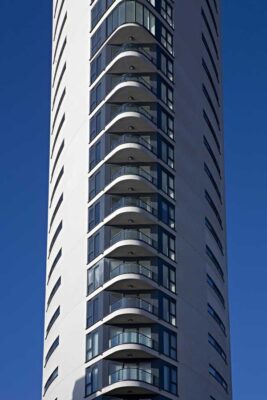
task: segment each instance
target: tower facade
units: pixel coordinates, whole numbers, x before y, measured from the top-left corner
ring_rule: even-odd
[[[115,399],[231,400],[231,375],[227,278],[222,104],[220,7],[219,0],[53,0],[53,15],[52,76],[48,230],[43,384],[43,398],[49,400]]]

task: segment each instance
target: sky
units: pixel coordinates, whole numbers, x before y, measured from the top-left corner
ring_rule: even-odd
[[[0,397],[7,400],[41,400],[41,383],[46,237],[49,129],[50,69],[50,0],[0,0],[0,132],[1,136],[0,157],[0,250],[1,262],[0,297],[0,346],[1,350]],[[267,276],[267,159],[266,155],[267,141],[266,117],[267,113],[267,0],[223,0],[223,35],[225,146],[228,234],[228,253],[230,278],[231,332],[234,400],[266,400],[267,358],[267,292],[266,288]]]

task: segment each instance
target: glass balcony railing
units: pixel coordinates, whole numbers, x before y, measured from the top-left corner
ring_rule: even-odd
[[[154,146],[145,139],[140,135],[127,134],[123,134],[121,135],[117,135],[115,138],[114,135],[111,139],[110,150],[112,150],[118,146],[122,144],[132,143],[141,145],[155,154],[156,154],[156,147]]]
[[[110,272],[110,279],[112,279],[120,275],[127,274],[136,274],[144,276],[152,280],[157,281],[157,278],[155,273],[149,268],[138,263],[134,262],[124,262],[113,268]]]
[[[123,75],[112,77],[111,82],[111,89],[115,88],[118,84],[126,82],[135,82],[140,83],[146,87],[147,89],[151,91],[155,94],[156,92],[156,88],[153,84],[149,77],[145,77],[141,75],[131,74],[123,74]]]
[[[110,312],[114,312],[121,309],[128,308],[135,308],[143,310],[155,315],[158,315],[158,309],[154,305],[143,299],[136,297],[124,297],[119,300],[111,304],[110,305]]]
[[[136,175],[140,176],[144,178],[155,185],[157,184],[157,179],[148,171],[141,167],[133,165],[124,165],[119,167],[113,172],[111,172],[111,182],[117,178],[124,175]]]
[[[111,213],[121,208],[125,207],[129,207],[129,206],[141,208],[154,216],[155,216],[159,215],[156,209],[152,207],[152,205],[138,198],[134,197],[126,196],[128,197],[122,197],[116,201],[116,203],[112,205],[111,209]]]
[[[111,246],[122,240],[139,240],[155,248],[157,248],[157,241],[153,239],[149,236],[142,232],[137,230],[138,229],[123,229],[120,231],[111,238],[110,242],[110,246]]]
[[[154,64],[156,65],[157,61],[156,62],[156,58],[152,53],[150,49],[136,44],[130,43],[126,43],[126,44],[112,48],[111,52],[110,57],[108,60],[108,62],[110,62],[118,55],[124,52],[129,51],[134,51],[138,52],[142,54],[150,61]]]
[[[126,103],[122,105],[117,107],[116,107],[111,115],[111,117],[110,121],[118,115],[123,113],[126,112],[136,112],[141,114],[151,121],[155,124],[156,124],[156,120],[155,116],[152,115],[152,110],[148,107],[147,107],[136,105],[132,103]]]
[[[119,333],[119,334],[112,337],[109,341],[109,348],[113,348],[113,347],[125,344],[138,344],[152,349],[157,350],[158,346],[157,347],[157,342],[155,341],[150,337],[138,332],[132,332],[125,332]]]
[[[123,368],[113,373],[109,376],[109,380],[110,384],[113,384],[122,381],[140,381],[154,386],[158,386],[158,378],[152,374],[152,373],[142,369],[138,368]]]

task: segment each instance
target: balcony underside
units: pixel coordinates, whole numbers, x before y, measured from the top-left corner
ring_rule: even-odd
[[[115,226],[133,226],[148,225],[155,224],[157,221],[155,217],[151,214],[141,208],[129,206],[130,207],[124,207],[117,210],[111,214],[109,220],[108,218],[107,224]]]
[[[157,72],[157,67],[147,58],[143,55],[133,50],[127,50],[116,57],[114,62],[111,65],[107,72],[107,73],[111,73],[122,74],[130,72],[141,73],[153,73]]]
[[[149,324],[154,323],[157,321],[157,317],[150,313],[143,310],[132,308],[125,308],[110,314],[110,319],[107,323],[111,325],[128,324],[126,325],[133,324],[133,325],[140,324]]]
[[[109,290],[129,291],[130,290],[150,290],[155,288],[153,285],[153,281],[145,278],[143,276],[134,274],[124,274],[126,275],[121,275],[119,276],[119,280],[110,281],[111,285],[109,286]]]
[[[129,240],[122,240],[110,247],[107,251],[107,257],[122,258],[126,258],[147,257],[151,257],[156,255],[156,251],[152,247],[141,241],[128,239]]]
[[[111,94],[108,98],[107,102],[122,103],[126,103],[130,101],[134,103],[136,102],[139,103],[145,102],[146,103],[158,101],[156,95],[142,84],[138,82],[134,82],[130,80],[119,84],[112,90]]]
[[[115,346],[112,350],[112,352],[109,351],[107,356],[104,358],[113,359],[135,359],[148,359],[155,358],[156,356],[150,348],[136,344],[124,344],[126,345]]]
[[[109,163],[144,163],[155,162],[156,155],[147,149],[143,146],[139,144],[131,143],[128,143],[120,145],[114,150],[113,150],[111,154],[109,159]]]
[[[115,133],[122,132],[122,133],[129,132],[155,132],[157,129],[156,125],[152,121],[141,114],[142,113],[131,111],[126,111],[116,116],[107,126],[106,131],[111,133]]]
[[[128,23],[121,26],[112,34],[107,42],[107,44],[116,45],[121,45],[127,43],[150,44],[157,43],[156,39],[148,30],[141,26],[137,24],[133,23]]]
[[[107,193],[112,194],[123,194],[146,193],[155,193],[157,192],[157,188],[151,183],[142,177],[130,175],[125,175],[121,177],[116,179],[113,184],[109,185],[107,192]]]

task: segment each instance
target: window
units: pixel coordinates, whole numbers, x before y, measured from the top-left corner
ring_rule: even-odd
[[[210,333],[208,336],[208,340],[211,345],[218,353],[222,358],[223,359],[226,364],[227,362],[227,358],[225,353],[222,348],[219,344]]]
[[[50,269],[48,276],[48,283],[50,279],[54,270],[62,255],[62,249],[60,249],[55,258]]]
[[[208,45],[207,41],[203,33],[202,34],[202,41],[204,45],[212,65],[218,82],[219,82],[219,75],[218,70],[210,49]]]
[[[177,335],[169,331],[164,330],[163,335],[163,353],[167,356],[171,358],[176,360],[177,358]]]
[[[169,174],[167,171],[162,168],[161,171],[161,178],[160,187],[162,190],[164,192],[170,196],[173,200],[175,198],[174,179],[173,175]]]
[[[223,256],[223,253],[224,255],[223,248],[222,244],[215,230],[208,219],[206,217],[205,220],[205,224],[211,234],[218,246]]]
[[[164,75],[168,77],[169,80],[173,82],[174,78],[173,63],[173,61],[169,59],[166,55],[161,52],[161,60],[160,67],[161,65],[161,70],[164,74]]]
[[[224,389],[228,394],[228,386],[226,382],[219,372],[210,364],[209,367],[209,374],[215,378],[215,379]]]
[[[161,108],[160,113],[160,127],[164,133],[165,132],[172,140],[174,137],[174,121],[172,117],[164,111]]]
[[[89,231],[91,230],[100,223],[101,219],[101,201],[98,201],[98,202],[92,205],[89,209]]]
[[[57,179],[54,185],[54,188],[53,188],[50,200],[50,207],[51,207],[56,191],[59,184],[61,180],[64,173],[64,165],[58,175]]]
[[[219,175],[221,178],[221,172],[218,161],[217,160],[205,136],[204,135],[203,140],[204,144],[214,164],[216,169],[217,169]]]
[[[174,229],[175,225],[175,209],[173,205],[172,205],[166,200],[162,198],[160,198],[159,207],[159,211],[160,219],[166,224],[170,227]]]
[[[97,331],[95,331],[87,335],[86,340],[86,361],[88,361],[95,357],[99,354],[99,332]]]
[[[85,392],[86,396],[88,396],[95,392],[99,389],[99,370],[98,366],[93,366],[95,367],[91,367],[86,370],[86,385]]]
[[[100,234],[99,232],[89,238],[88,243],[88,263],[89,263],[100,254]]]
[[[176,326],[176,302],[167,297],[163,297],[163,313],[162,318],[166,321],[170,323],[171,325]]]
[[[163,371],[163,389],[175,395],[177,394],[177,372],[176,368],[165,365],[164,364]]]
[[[208,31],[211,41],[213,45],[213,47],[215,51],[217,58],[219,58],[219,54],[216,42],[208,20],[204,11],[202,7],[201,14],[202,12],[202,17],[204,21],[206,27]]]
[[[90,300],[87,304],[87,328],[88,328],[94,324],[100,319],[99,304],[99,300],[97,297],[96,299]]]
[[[101,150],[102,140],[100,139],[97,143],[92,146],[90,150],[90,155],[89,159],[90,163],[89,166],[89,170],[92,170],[101,160],[102,159],[101,154]]]
[[[220,265],[218,261],[209,247],[209,246],[206,245],[206,253],[209,258],[210,259],[212,263],[215,267],[222,279],[223,281],[224,279],[224,273],[221,266]]]
[[[45,394],[50,386],[53,382],[58,376],[58,368],[56,368],[50,376],[46,382],[44,388],[44,394]]]
[[[161,99],[172,111],[173,109],[173,90],[167,85],[163,82],[161,82]]]
[[[211,5],[209,0],[206,0],[206,3],[210,13],[213,23],[216,33],[216,34],[218,38],[219,34],[217,24],[214,13],[213,12]]]
[[[64,87],[64,89],[58,103],[58,105],[53,117],[52,131],[53,133],[54,129],[57,119],[60,109],[66,94],[66,90]]]
[[[213,80],[212,76],[208,67],[204,59],[202,59],[202,65],[208,79],[210,83],[213,90],[213,92],[216,98],[218,106],[220,106],[220,102],[218,93]]]
[[[162,231],[161,234],[161,252],[172,260],[175,260],[175,240],[173,236],[168,233],[164,231]]]
[[[213,176],[206,163],[204,163],[204,170],[208,177],[209,177],[210,181],[211,182],[213,187],[216,192],[221,203],[222,203],[222,197],[220,191],[216,182]]]
[[[87,275],[88,283],[88,294],[90,294],[99,287],[102,285],[103,272],[101,267],[99,262],[98,264],[88,270],[88,277]]]
[[[104,166],[102,166],[98,171],[89,178],[89,200],[92,200],[103,188],[103,184],[101,184],[101,179],[102,175],[104,175]],[[104,181],[104,176],[103,178]]]
[[[61,221],[58,226],[54,234],[50,243],[49,250],[49,255],[50,255],[54,245],[62,229],[63,225],[62,221]]]
[[[53,224],[54,220],[61,205],[63,201],[63,193],[62,193],[57,203],[51,218],[49,227],[49,231],[50,231]]]
[[[97,135],[104,127],[104,109],[102,108],[91,118],[90,123],[90,140],[93,140]]]
[[[169,2],[165,0],[161,0],[161,13],[162,17],[166,20],[171,27],[175,26],[174,25],[173,20],[173,8]]]
[[[91,90],[90,95],[90,112],[92,112],[102,100],[104,97],[103,82],[101,81]]]
[[[61,284],[61,277],[60,277],[55,284],[53,288],[47,301],[47,310],[52,300],[55,295]]]
[[[161,158],[169,167],[174,168],[174,150],[173,146],[169,145],[165,140],[161,139],[160,144],[160,156]]]
[[[54,161],[53,168],[52,168],[50,181],[52,181],[56,167],[58,162],[60,158],[61,153],[63,152],[64,146],[64,140],[63,140],[59,149],[57,153],[56,157]]]
[[[49,349],[46,355],[45,360],[45,365],[46,365],[48,361],[56,349],[59,345],[59,337],[57,337]]]
[[[204,109],[203,112],[203,117],[205,121],[207,126],[209,129],[209,131],[213,137],[214,140],[218,150],[221,155],[221,150],[219,141],[215,132],[215,130],[212,125],[212,124],[209,119],[208,115],[206,113]]]
[[[224,334],[225,336],[226,334],[226,329],[224,324],[219,316],[216,312],[210,305],[209,303],[208,306],[208,311],[209,315],[213,316],[212,317],[218,325]]]
[[[207,274],[207,282],[208,284],[212,289],[223,306],[224,308],[225,306],[225,302],[224,298],[222,294],[215,283],[211,277]]]
[[[174,293],[176,292],[176,273],[175,269],[163,263],[162,266],[162,285],[169,290]]]
[[[167,29],[162,25],[161,28],[161,44],[167,49],[169,53],[173,55],[174,54],[173,49],[173,37]]]
[[[221,229],[223,229],[222,222],[222,220],[219,213],[217,208],[214,203],[209,194],[206,190],[205,192],[205,197],[209,204],[217,219],[220,225]]]
[[[46,332],[46,337],[47,337],[49,333],[53,326],[60,314],[60,307],[57,308],[57,309],[50,320],[50,321],[47,327]]]
[[[65,120],[65,113],[64,113],[60,122],[58,126],[57,131],[55,135],[54,140],[52,147],[51,153],[51,157],[52,159],[53,155],[56,143],[57,143],[57,140],[61,131],[61,130],[63,127]]]
[[[91,84],[95,81],[102,71],[103,69],[103,63],[102,61],[103,57],[103,53],[101,52],[91,63]]]
[[[203,92],[208,103],[210,107],[215,119],[217,123],[218,128],[220,131],[220,123],[218,115],[216,110],[209,93],[204,84],[202,86]]]

